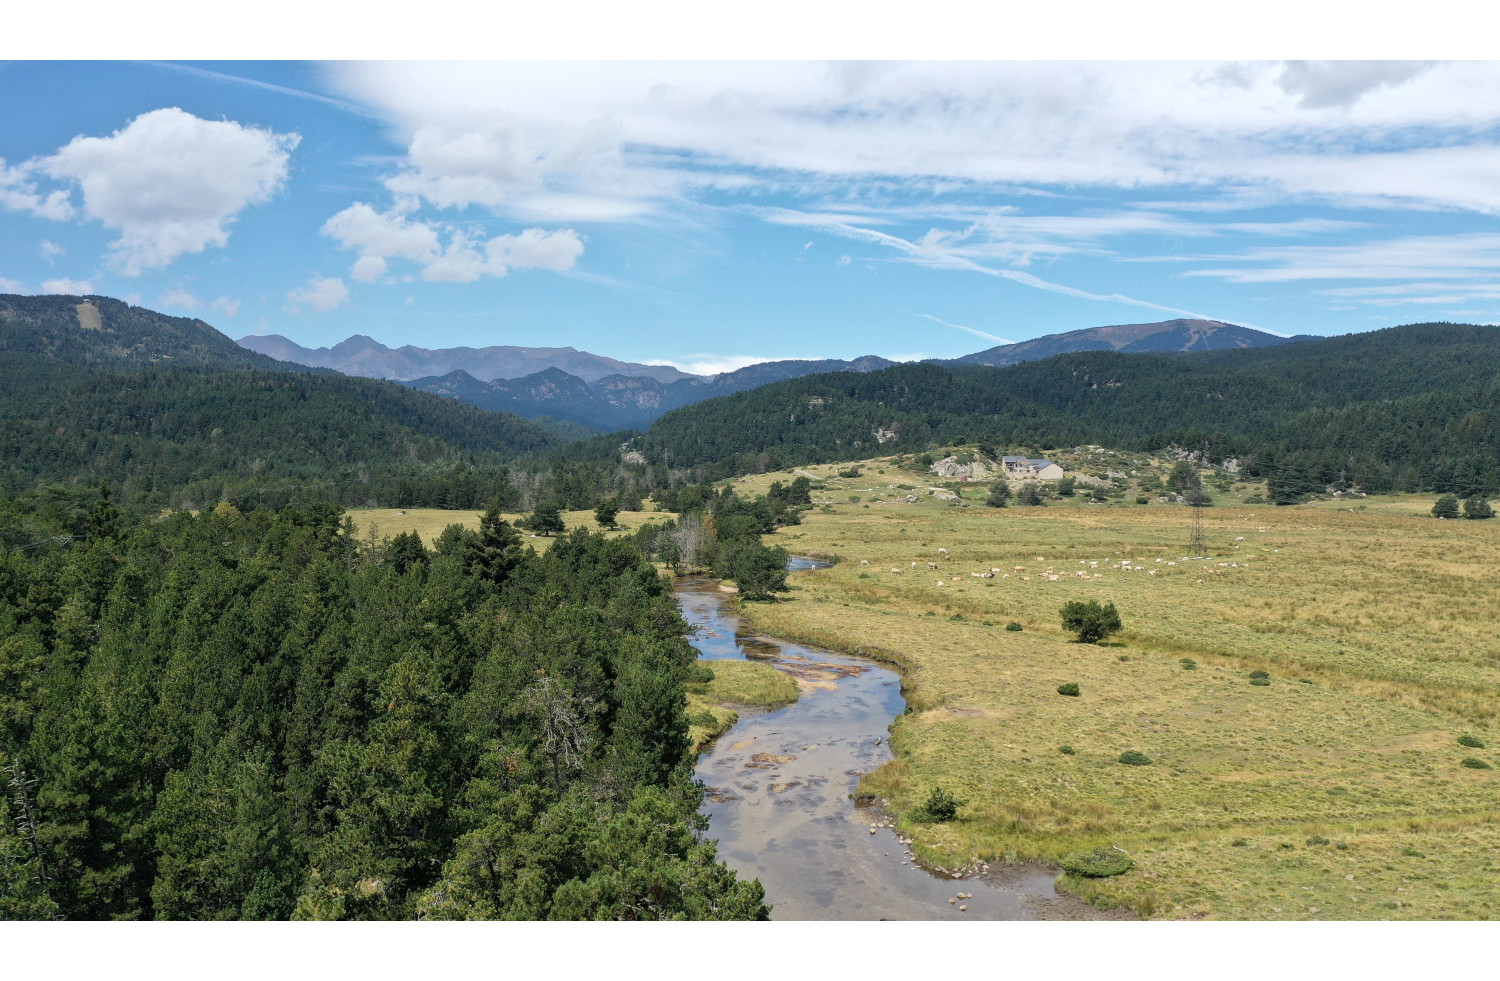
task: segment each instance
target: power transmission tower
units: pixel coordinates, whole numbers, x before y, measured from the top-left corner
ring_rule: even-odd
[[[1207,549],[1202,524],[1203,501],[1201,493],[1194,496],[1192,503],[1193,515],[1191,536],[1188,550],[1191,558],[1205,558]]]

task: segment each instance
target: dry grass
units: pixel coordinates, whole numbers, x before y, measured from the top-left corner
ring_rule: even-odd
[[[481,511],[413,508],[405,509],[349,509],[348,513],[355,524],[359,537],[364,538],[374,529],[378,537],[390,537],[414,530],[430,548],[449,524],[457,523],[474,530],[478,530]],[[612,537],[631,534],[650,521],[663,521],[677,517],[667,512],[643,511],[639,512],[621,512],[617,518],[618,528],[606,533]],[[591,531],[601,531],[591,511],[567,511],[562,514],[567,531],[583,526]],[[541,552],[546,550],[553,539],[548,537],[532,537],[528,532],[522,532],[526,542]],[[525,515],[506,513],[504,518],[514,524]]]
[[[1426,516],[1434,498],[1410,496],[1281,508],[1237,505],[1232,493],[1204,515],[1212,558],[1183,563],[1191,512],[1186,507],[1053,503],[1043,508],[959,508],[920,494],[920,503],[871,503],[871,496],[900,501],[892,484],[920,485],[921,478],[887,463],[865,464],[865,478],[829,482],[834,511],[815,510],[776,537],[788,550],[840,556],[834,569],[795,576],[790,601],[746,607],[745,616],[768,633],[880,654],[905,666],[910,712],[892,728],[896,762],[864,779],[861,789],[908,811],[938,782],[971,801],[954,823],[916,829],[919,846],[940,862],[1003,857],[1050,857],[1104,843],[1126,848],[1139,863],[1126,877],[1070,885],[1098,902],[1127,904],[1146,916],[1234,918],[1419,918],[1500,916],[1500,898],[1491,887],[1500,861],[1500,831],[1493,823],[1500,777],[1460,767],[1462,731],[1500,746],[1500,522],[1437,522]],[[1058,611],[1068,599],[1114,600],[1126,626],[1110,646],[1079,645],[1060,629]],[[1115,761],[1127,748],[1144,751],[1155,765],[1129,768]],[[1057,685],[1079,682],[1082,697],[1060,697]],[[1270,686],[1250,686],[1249,671],[1269,671]],[[753,491],[786,473],[744,481]],[[1156,573],[1119,570],[1122,558]],[[806,468],[820,479],[840,468]],[[991,580],[968,574],[1002,568]]]

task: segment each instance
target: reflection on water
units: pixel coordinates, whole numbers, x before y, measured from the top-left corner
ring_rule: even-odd
[[[710,818],[709,836],[719,840],[719,856],[744,877],[760,878],[776,919],[1026,919],[1033,916],[1024,900],[1054,898],[1053,877],[1041,869],[1013,877],[1003,887],[968,878],[958,880],[918,867],[892,831],[881,828],[870,834],[872,819],[857,810],[851,797],[860,776],[890,759],[886,739],[891,721],[905,709],[897,674],[875,662],[754,634],[743,625],[713,581],[682,580],[676,591],[685,618],[698,630],[692,641],[704,659],[764,659],[797,678],[801,697],[795,705],[762,714],[743,709],[740,722],[699,758],[696,774],[710,790],[704,811]],[[795,571],[826,567],[827,563],[795,557],[788,567]],[[961,891],[974,897],[949,903]]]

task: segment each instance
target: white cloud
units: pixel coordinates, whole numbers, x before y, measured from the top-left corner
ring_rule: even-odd
[[[1008,345],[1016,342],[970,327],[949,323],[929,314],[924,314],[918,316],[941,325],[967,332],[976,336],[990,340],[1001,345]]]
[[[25,286],[22,282],[3,277],[0,277],[0,292],[14,294],[22,294],[26,292]]]
[[[355,203],[326,221],[320,233],[361,254],[349,274],[357,281],[374,282],[388,272],[388,259],[403,259],[422,265],[422,278],[429,281],[472,282],[483,275],[504,276],[510,268],[542,268],[557,271],[571,270],[584,249],[581,237],[572,228],[549,231],[537,228],[484,240],[471,230],[407,217],[416,203],[407,198],[388,212],[380,212],[364,203]]]
[[[1287,94],[1299,97],[1298,105],[1303,108],[1350,107],[1365,96],[1380,89],[1400,85],[1434,66],[1432,62],[1364,61],[1342,60],[1338,61],[1287,61],[1276,81],[1278,86]]]
[[[173,287],[163,292],[158,298],[158,304],[164,308],[175,308],[185,310],[192,310],[200,306],[200,301],[185,290],[177,287]]]
[[[1345,245],[1261,247],[1237,255],[1212,257],[1237,263],[1228,267],[1191,270],[1184,275],[1220,278],[1235,283],[1264,283],[1327,279],[1425,279],[1493,281],[1500,272],[1500,234],[1475,233],[1440,236],[1411,236],[1397,239]]]
[[[42,281],[42,294],[76,295],[82,296],[95,294],[94,287],[91,282],[64,278],[56,278]]]
[[[702,375],[715,375],[734,371],[752,365],[771,361],[788,359],[738,355],[692,354],[679,361],[661,359],[644,362],[651,365],[666,365],[688,373]]]
[[[65,249],[61,246],[49,240],[42,240],[40,247],[42,257],[51,263],[57,258],[65,255]]]
[[[231,122],[203,120],[175,107],[144,113],[108,137],[78,137],[50,157],[37,162],[38,168],[57,180],[75,181],[82,189],[84,214],[121,233],[111,247],[112,263],[124,274],[133,276],[168,264],[180,256],[226,245],[231,224],[245,207],[268,200],[285,184],[289,155],[301,138]]]
[[[33,179],[36,168],[35,162],[29,162],[16,167],[7,167],[4,158],[0,158],[0,204],[9,210],[28,212],[36,216],[53,220],[65,220],[72,217],[73,211],[69,192],[65,190],[54,190],[45,193],[38,191]]]
[[[327,312],[346,302],[350,295],[347,287],[339,277],[323,278],[313,276],[307,285],[288,292],[285,297],[295,306],[309,305],[319,312]]]
[[[847,254],[843,254],[836,262],[836,265],[840,267],[850,265],[852,261],[851,257]]]
[[[227,317],[234,317],[237,313],[241,305],[241,300],[220,296],[211,305],[211,309],[222,314]]]
[[[1246,187],[1341,198],[1349,193],[1335,165],[1308,172],[1266,164],[1277,157],[1311,160],[1387,152],[1399,160],[1400,183],[1417,192],[1438,191],[1441,205],[1492,210],[1495,201],[1473,184],[1455,191],[1422,177],[1422,163],[1407,152],[1449,146],[1494,149],[1493,126],[1500,113],[1500,64],[1492,62],[1411,63],[911,62],[877,67],[806,62],[512,63],[341,63],[329,68],[336,86],[390,118],[409,151],[390,187],[441,206],[516,209],[534,195],[563,194],[634,205],[634,217],[703,188],[820,187],[829,192],[882,179],[912,185],[1132,188],[1175,185],[1210,187],[1224,194]]]

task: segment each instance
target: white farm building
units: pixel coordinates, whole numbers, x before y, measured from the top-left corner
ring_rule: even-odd
[[[1050,460],[1007,455],[1002,458],[1002,466],[1007,476],[1011,478],[1048,481],[1059,480],[1064,476],[1064,469]]]

